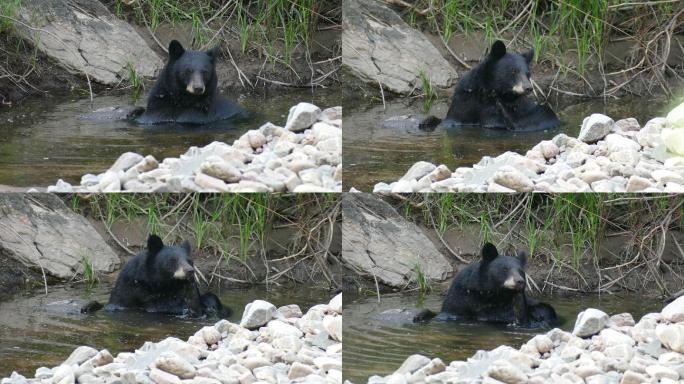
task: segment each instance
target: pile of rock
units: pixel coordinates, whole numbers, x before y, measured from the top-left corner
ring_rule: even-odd
[[[466,361],[455,361],[445,365],[439,358],[431,359],[421,355],[414,355],[408,358],[396,372],[386,377],[372,376],[367,383],[532,383],[618,383],[622,384],[655,383],[681,383],[684,379],[684,297],[680,297],[658,313],[648,313],[636,324],[630,314],[624,313],[611,316],[597,309],[589,309],[579,314],[572,333],[554,329],[545,334],[535,336],[517,350],[508,346],[502,346],[490,351],[479,351]]]
[[[551,140],[540,142],[524,155],[508,151],[494,158],[486,156],[472,167],[461,167],[452,172],[444,165],[437,166],[427,162],[418,162],[399,180],[390,184],[379,183],[374,186],[374,193],[449,192],[671,192],[684,192],[684,157],[668,151],[675,141],[673,132],[684,133],[684,129],[674,129],[669,118],[654,118],[641,127],[636,119],[630,118],[615,122],[606,115],[594,114],[585,119],[578,139],[560,133]]]
[[[297,305],[289,305],[278,308],[265,301],[258,300],[246,305],[240,325],[221,320],[214,325],[203,327],[185,342],[171,337],[157,343],[148,342],[134,352],[123,352],[114,357],[106,350],[99,351],[87,346],[78,347],[61,365],[53,368],[41,367],[36,370],[35,378],[29,379],[15,372],[8,378],[2,379],[1,384],[103,384],[110,383],[133,384],[182,384],[275,383],[299,382],[304,383],[326,383],[337,384],[342,382],[342,294],[325,304],[315,305],[304,315]]]
[[[178,158],[167,158],[159,162],[152,156],[144,156],[134,153],[125,153],[105,172],[97,175],[89,174],[82,176],[79,186],[72,186],[60,179],[56,185],[48,187],[48,192],[117,192],[121,191],[146,192],[340,192],[342,187],[342,107],[336,107],[323,110],[311,104],[301,103],[290,109],[285,128],[268,123],[258,129],[248,131],[231,145],[218,141],[201,148],[192,147]]]

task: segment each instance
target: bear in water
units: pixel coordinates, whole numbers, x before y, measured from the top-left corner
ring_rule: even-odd
[[[245,116],[245,111],[236,104],[227,100],[218,94],[215,64],[219,54],[218,48],[214,48],[207,51],[198,51],[186,50],[178,41],[172,40],[168,47],[169,59],[150,93],[146,110],[136,121],[141,124],[177,123],[182,124],[206,124],[226,119]]]
[[[492,46],[489,55],[478,65],[466,73],[457,85],[445,121],[441,124],[445,126],[478,125],[485,128],[532,131],[552,129],[560,124],[556,115],[547,105],[539,105],[526,97],[532,90],[529,65],[535,55],[533,49],[523,53],[508,53],[503,42],[497,40]]]
[[[189,242],[185,241],[179,246],[166,246],[157,235],[149,235],[147,242],[147,249],[128,261],[119,274],[114,288],[111,293],[107,310],[139,309],[150,312],[197,316],[207,315],[230,316],[230,308],[224,307],[216,296],[211,293],[200,294],[199,288],[195,280],[194,269]]]
[[[525,292],[526,284],[525,268],[526,264],[526,255],[523,251],[514,256],[508,256],[500,255],[494,245],[486,242],[482,249],[482,259],[469,265],[459,272],[453,281],[444,300],[441,312],[436,318],[444,320],[472,320],[513,324],[528,327],[548,327],[557,322],[557,317],[554,309],[550,305],[539,302],[527,296]]]

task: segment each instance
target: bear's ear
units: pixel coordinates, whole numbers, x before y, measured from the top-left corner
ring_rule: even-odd
[[[185,51],[185,50],[181,44],[181,43],[176,40],[172,40],[169,45],[168,49],[169,53],[169,57],[171,61],[174,61],[181,57]]]
[[[192,251],[190,243],[188,240],[184,240],[181,244],[181,246],[187,253],[189,258],[192,254]]]
[[[210,58],[213,64],[214,61],[215,62],[219,55],[220,51],[220,46],[216,46],[216,47],[210,49],[206,51],[206,53]]]
[[[505,45],[502,41],[498,40],[494,42],[492,46],[490,51],[489,58],[494,61],[498,60],[503,57],[506,53],[506,49]]]
[[[163,242],[162,242],[161,238],[156,235],[150,235],[148,238],[147,243],[147,247],[149,254],[150,255],[154,255],[158,253],[164,246]]]
[[[481,252],[483,261],[486,263],[488,263],[494,260],[499,255],[497,250],[495,246],[491,243],[486,243],[483,247]]]
[[[527,260],[527,253],[524,251],[518,251],[517,254],[517,258],[519,259],[522,266],[525,267]]]
[[[526,61],[528,65],[530,64],[534,57],[534,48],[532,48],[527,51],[521,54]]]

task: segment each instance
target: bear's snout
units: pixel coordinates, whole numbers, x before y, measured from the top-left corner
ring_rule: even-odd
[[[504,288],[517,291],[521,291],[524,290],[525,286],[525,280],[520,274],[516,273],[516,274],[511,275],[505,280],[503,284]]]
[[[190,265],[186,263],[187,264],[180,265],[176,270],[173,275],[174,279],[182,280],[186,279],[194,274],[194,268]]]
[[[200,95],[204,94],[205,90],[205,86],[202,77],[198,72],[192,75],[190,82],[186,85],[186,90],[189,94],[196,95]]]

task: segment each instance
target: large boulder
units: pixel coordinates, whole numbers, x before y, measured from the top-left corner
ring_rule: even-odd
[[[63,279],[70,278],[80,270],[82,257],[88,258],[95,272],[112,272],[120,263],[118,256],[112,251],[100,235],[85,218],[71,211],[58,196],[50,194],[9,194],[0,194],[0,255],[18,261],[39,271],[44,270],[46,274]]]
[[[372,280],[376,278],[380,282],[388,286],[403,287],[409,282],[415,281],[415,271],[418,266],[428,280],[444,281],[452,270],[450,264],[418,226],[405,219],[389,204],[370,194],[350,193],[343,196],[342,207],[343,213],[342,260],[347,267],[362,276]]]
[[[127,22],[116,17],[102,4],[95,0],[23,0],[17,15],[16,30],[23,38],[29,41],[41,51],[68,70],[76,73],[87,74],[90,79],[103,84],[113,85],[128,77],[128,66],[132,64],[137,75],[144,77],[155,77],[163,65],[162,60]]]
[[[381,83],[384,88],[397,93],[410,93],[419,83],[419,75],[421,71],[429,77],[433,86],[446,89],[455,83],[457,76],[455,71],[426,37],[403,21],[399,15],[378,1],[368,0],[343,0],[343,18],[342,47],[343,65],[359,78],[373,84]]]

